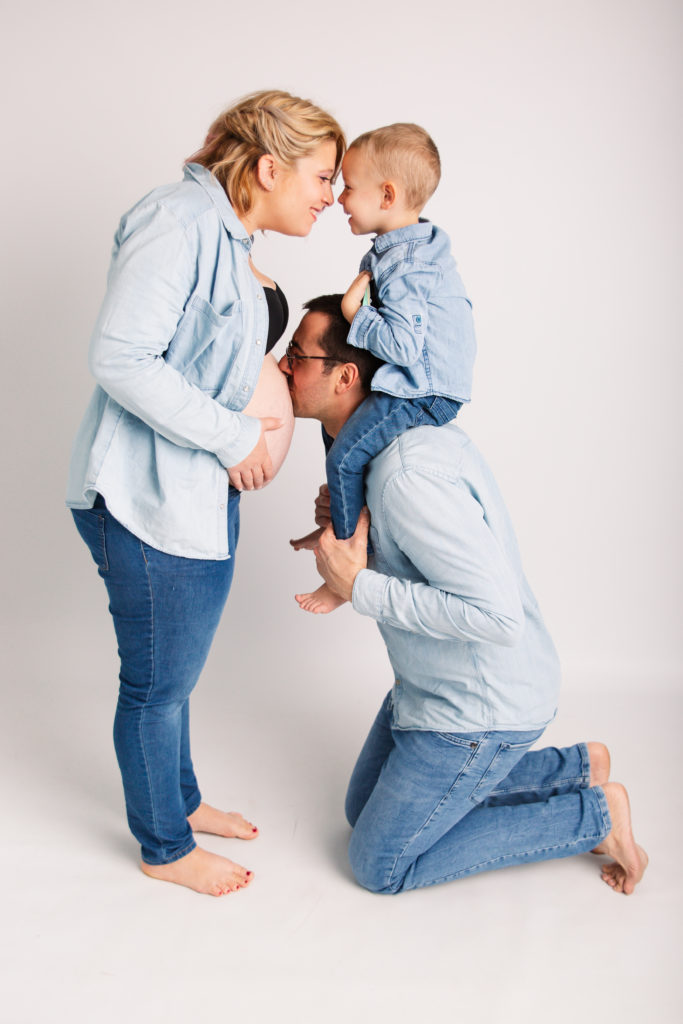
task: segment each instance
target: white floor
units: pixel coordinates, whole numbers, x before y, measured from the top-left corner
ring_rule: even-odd
[[[567,680],[560,714],[546,735],[558,745],[581,739],[605,739],[612,749],[614,774],[631,792],[637,836],[651,855],[651,869],[634,897],[615,895],[600,881],[598,859],[588,856],[496,872],[395,897],[372,896],[355,885],[347,867],[343,795],[353,761],[389,678],[373,624],[354,626],[355,650],[337,646],[346,626],[343,618],[313,621],[296,610],[279,616],[263,673],[263,654],[245,637],[232,636],[227,615],[192,706],[195,763],[207,800],[247,813],[263,833],[253,844],[207,838],[206,844],[255,870],[251,889],[217,900],[145,878],[137,868],[137,851],[124,822],[120,784],[110,738],[116,662],[100,584],[92,572],[92,590],[67,596],[53,623],[11,638],[29,666],[4,714],[7,839],[2,846],[4,894],[2,967],[5,975],[0,1015],[9,1024],[50,1021],[145,1024],[224,1020],[327,1022],[404,1022],[441,1017],[485,1024],[592,1021],[674,1023],[683,1019],[680,961],[681,877],[678,860],[682,837],[677,763],[680,702],[669,688],[652,688],[647,704],[613,680]],[[331,652],[325,667],[305,644],[314,627]],[[259,599],[246,577],[230,597],[256,609]],[[68,624],[82,616],[91,603],[89,628],[76,634]]]

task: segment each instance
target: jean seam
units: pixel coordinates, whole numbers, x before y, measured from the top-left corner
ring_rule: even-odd
[[[150,568],[144,548],[144,544],[140,541],[140,548],[146,571],[150,602],[151,644],[151,681],[146,694],[145,703],[141,709],[138,730],[139,743],[144,759],[152,821],[155,835],[158,835],[158,824],[150,776],[149,764],[143,736],[143,720],[148,704],[150,694],[154,684],[155,664],[154,639],[155,618],[154,613],[154,595],[150,573]]]

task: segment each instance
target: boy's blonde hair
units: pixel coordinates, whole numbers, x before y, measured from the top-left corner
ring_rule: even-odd
[[[438,150],[432,139],[424,129],[414,123],[396,123],[359,135],[348,148],[361,151],[373,164],[383,180],[394,180],[404,188],[407,205],[412,209],[420,211],[434,192],[440,180],[441,168]]]
[[[332,116],[309,101],[279,90],[266,90],[249,94],[221,113],[210,127],[203,147],[187,160],[200,164],[210,170],[224,188],[237,215],[245,215],[251,210],[256,182],[255,169],[261,155],[271,154],[286,167],[292,167],[298,159],[309,154],[328,139],[334,141],[336,148],[334,178],[338,174],[346,144],[343,130]]]

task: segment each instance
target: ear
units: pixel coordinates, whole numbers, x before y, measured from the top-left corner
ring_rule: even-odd
[[[335,392],[340,395],[346,393],[354,387],[360,384],[360,375],[357,367],[355,363],[345,363],[337,371],[338,375],[335,387]]]
[[[274,156],[270,154],[264,154],[259,159],[256,166],[256,179],[260,186],[267,191],[273,190],[277,173],[277,165]]]
[[[384,210],[391,208],[396,201],[397,193],[395,185],[391,182],[384,182],[382,185],[382,198],[380,208]]]

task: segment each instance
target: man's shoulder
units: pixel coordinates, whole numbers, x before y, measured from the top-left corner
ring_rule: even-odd
[[[376,480],[385,482],[397,474],[416,473],[437,473],[449,478],[457,477],[462,473],[464,463],[469,460],[476,451],[469,437],[455,422],[455,420],[441,426],[426,425],[413,428],[401,434],[372,459],[369,465],[369,472]]]

